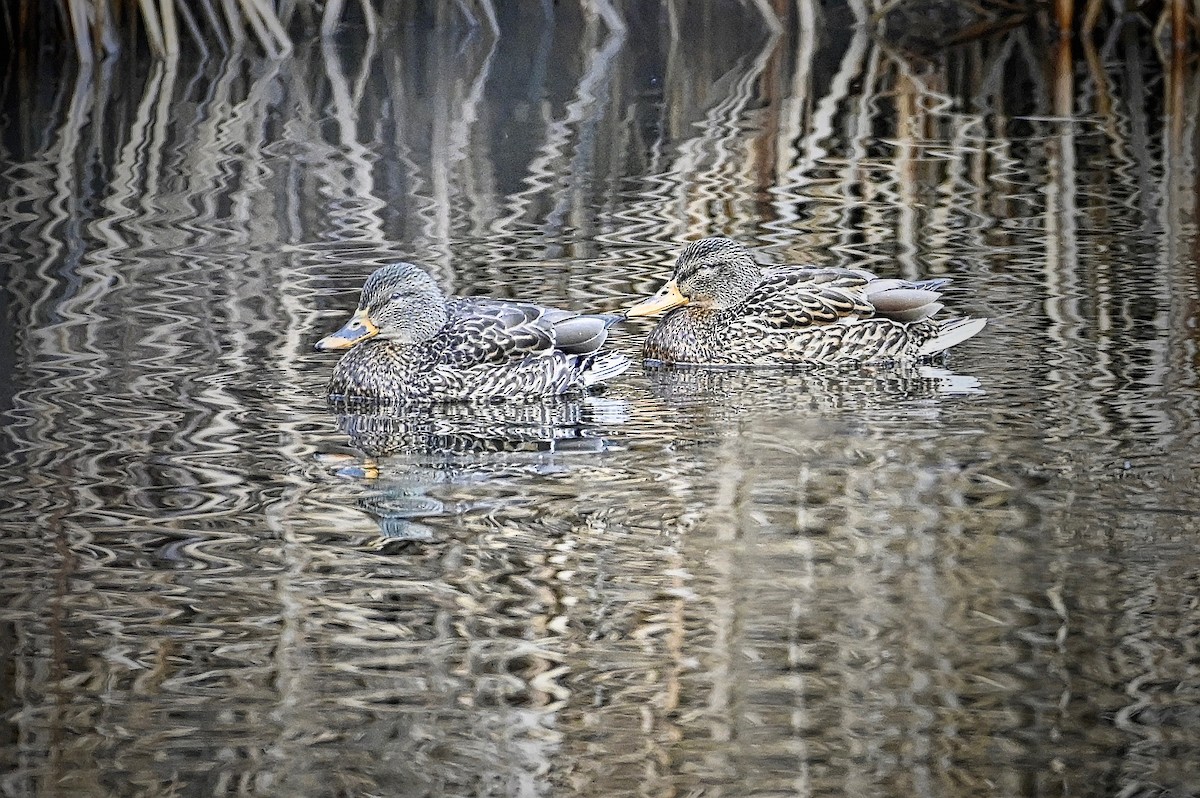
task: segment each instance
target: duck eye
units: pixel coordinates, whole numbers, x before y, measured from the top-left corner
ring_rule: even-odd
[[[390,295],[389,300],[391,301],[395,301],[399,300],[402,296],[402,292],[395,292]]]

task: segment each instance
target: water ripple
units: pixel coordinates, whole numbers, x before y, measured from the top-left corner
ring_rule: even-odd
[[[1197,473],[1192,443],[1200,432],[1195,356],[1195,92],[1168,95],[1152,40],[1139,27],[1064,71],[1035,26],[930,55],[895,51],[801,3],[777,35],[762,26],[763,3],[497,6],[499,38],[462,26],[460,14],[426,10],[379,41],[303,47],[286,63],[228,59],[78,74],[46,63],[3,84],[4,165],[0,169],[0,372],[0,607],[3,793],[208,794],[1021,794],[1029,791],[1185,794],[1196,781]],[[448,290],[615,311],[660,286],[684,240],[721,231],[747,240],[764,260],[866,266],[891,276],[948,275],[953,311],[991,318],[987,331],[929,367],[774,371],[631,368],[602,395],[541,405],[437,408],[409,414],[327,407],[322,389],[333,361],[310,346],[352,308],[360,282],[375,266],[401,257],[425,264]],[[647,322],[619,326],[612,345],[636,360]],[[624,34],[602,21],[608,11],[627,18]]]

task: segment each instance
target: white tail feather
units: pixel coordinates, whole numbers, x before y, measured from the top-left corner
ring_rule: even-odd
[[[964,318],[947,322],[940,327],[937,334],[931,339],[923,344],[918,353],[920,356],[933,355],[944,351],[972,337],[981,331],[987,323],[987,319]]]
[[[598,383],[602,383],[624,372],[631,364],[629,360],[625,355],[615,352],[608,352],[593,359],[587,366],[582,375],[582,379],[585,386],[590,386]]]

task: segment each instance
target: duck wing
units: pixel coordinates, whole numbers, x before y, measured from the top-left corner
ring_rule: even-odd
[[[625,319],[621,314],[580,314],[568,313],[563,318],[553,321],[557,349],[566,353],[580,355],[593,353],[599,350],[607,338],[610,327]]]
[[[902,323],[911,323],[931,317],[943,307],[940,289],[950,281],[943,278],[916,281],[879,278],[867,271],[841,268],[794,268],[769,270],[743,312],[757,316],[770,326],[781,329],[806,327],[837,322],[847,319],[879,317]]]
[[[868,283],[865,289],[866,296],[878,315],[902,323],[911,323],[931,317],[945,306],[938,301],[941,296],[940,288],[949,283],[948,278],[936,278],[916,282],[899,279],[875,279]]]
[[[443,345],[443,361],[460,366],[509,363],[522,360],[529,356],[548,355],[557,350],[567,354],[587,354],[598,350],[606,338],[608,328],[620,320],[619,316],[586,315],[529,303],[470,297],[449,301],[450,318],[439,336]]]
[[[867,295],[866,287],[875,276],[868,272],[847,269],[825,268],[778,268],[765,271],[763,279],[752,295],[737,311],[743,317],[752,318],[765,326],[779,330],[808,328],[814,325],[834,323],[849,317],[870,317],[876,312]]]

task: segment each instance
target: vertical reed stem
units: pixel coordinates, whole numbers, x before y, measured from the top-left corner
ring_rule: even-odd
[[[236,45],[243,43],[246,38],[245,32],[242,25],[241,15],[235,0],[221,0],[223,13],[226,19],[228,31],[233,42]]]
[[[187,30],[203,57],[207,58],[209,54],[209,48],[204,40],[204,36],[196,19],[192,13],[187,2],[183,0],[178,0],[180,4],[177,9],[180,15],[183,19],[183,23]],[[221,36],[219,29],[216,33]]]
[[[95,0],[96,19],[93,23],[94,38],[99,49],[106,54],[114,54],[120,51],[120,44],[113,21],[113,12],[109,0]]]
[[[162,58],[167,55],[163,37],[163,33],[159,18],[157,9],[154,4],[153,0],[139,0],[139,7],[141,11],[150,45],[154,52]]]
[[[1053,70],[1053,111],[1056,116],[1063,117],[1071,117],[1074,112],[1074,63],[1070,38],[1064,37],[1057,42]]]
[[[1055,4],[1057,25],[1060,37],[1064,37],[1069,36],[1072,29],[1072,25],[1074,12],[1074,0],[1056,0]]]
[[[1087,0],[1084,16],[1081,26],[1081,32],[1085,37],[1090,36],[1096,25],[1103,10],[1104,4],[1104,0]]]
[[[377,33],[377,24],[376,15],[372,4],[372,0],[361,0],[363,14],[367,31],[369,36],[374,37]],[[492,13],[493,29],[493,33],[498,32],[494,25],[494,9]]]
[[[321,32],[322,37],[327,37],[332,35],[336,29],[341,17],[342,11],[344,4],[344,0],[327,0],[322,17]]]
[[[243,0],[243,3],[253,10],[257,15],[262,24],[269,33],[272,41],[272,48],[275,52],[275,57],[288,55],[292,52],[293,46],[286,32],[271,6],[264,0]]]
[[[1172,19],[1172,34],[1173,50],[1177,53],[1183,52],[1187,46],[1189,21],[1188,17],[1187,0],[1167,0],[1171,3]]]
[[[251,0],[241,0],[243,15],[250,25],[266,54],[271,58],[277,58],[280,54],[272,37],[268,30],[256,4]]]
[[[1186,58],[1186,33],[1182,38],[1173,32],[1174,47],[1170,55],[1170,62],[1167,66],[1165,93],[1166,114],[1169,120],[1168,129],[1169,153],[1175,161],[1182,156],[1186,117],[1185,113],[1187,105],[1186,88],[1187,81]],[[1176,7],[1183,3],[1177,2]]]
[[[212,3],[212,0],[201,0],[201,2],[211,30],[215,35],[222,51],[228,52],[229,48],[229,43],[225,35],[223,26],[217,12]],[[180,0],[181,3],[185,3],[189,0]]]
[[[175,15],[174,0],[160,0],[160,13],[163,30],[164,51],[168,58],[177,56],[179,51],[179,41],[177,21]]]
[[[88,31],[86,0],[68,0],[68,10],[76,46],[77,55],[82,63],[91,64],[94,59],[92,46]]]

